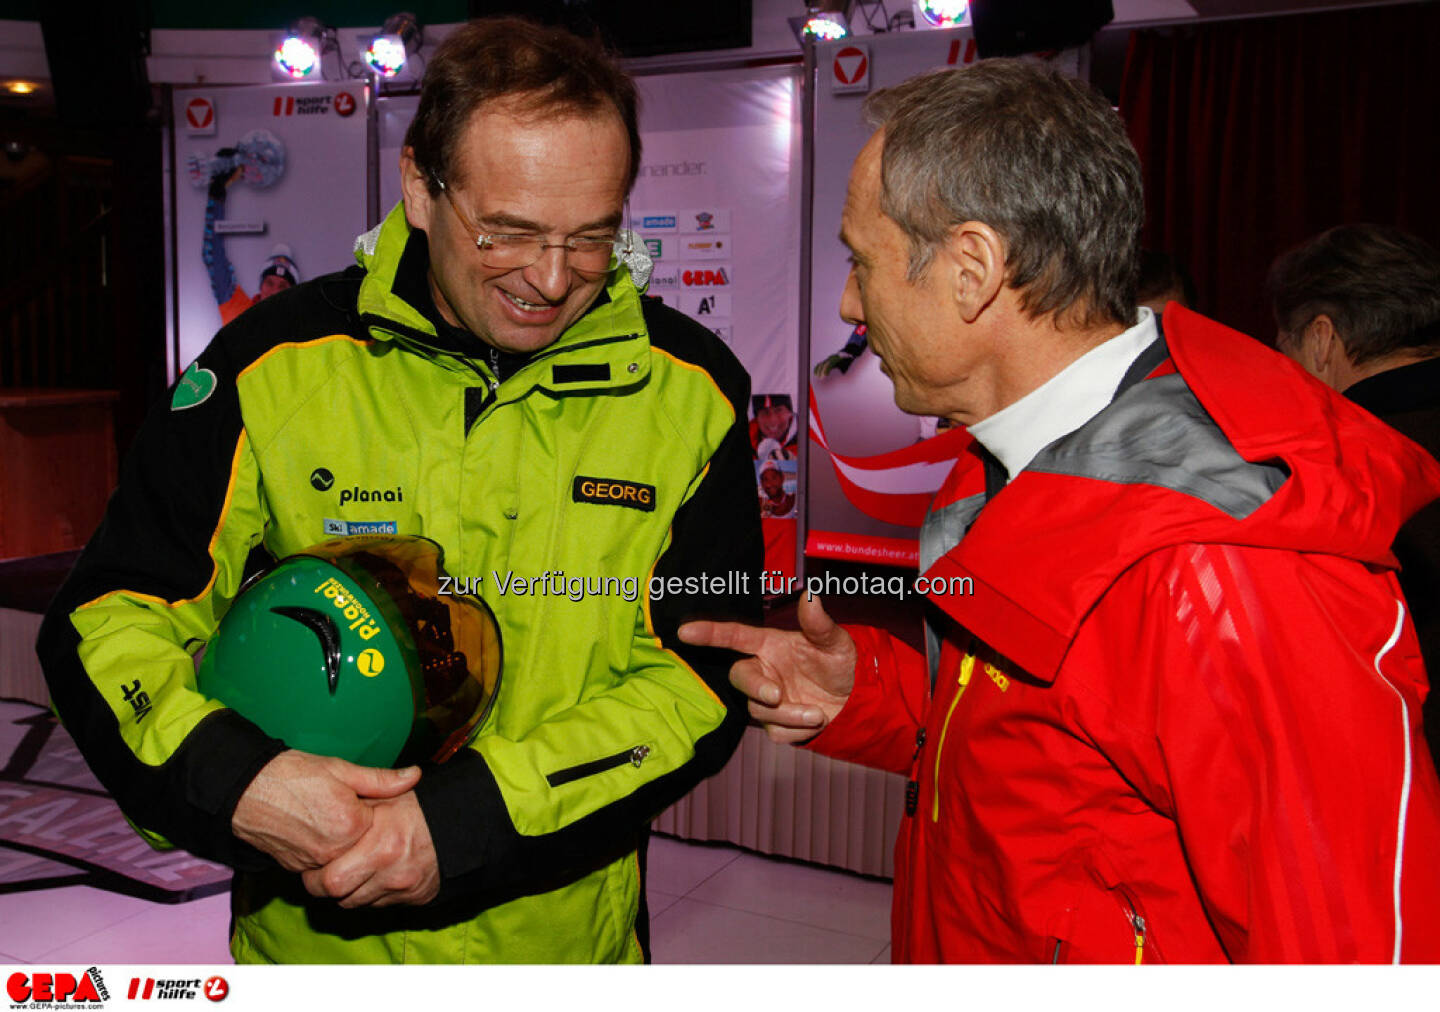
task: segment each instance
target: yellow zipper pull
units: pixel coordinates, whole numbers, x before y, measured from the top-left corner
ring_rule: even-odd
[[[957,705],[967,686],[976,663],[976,658],[974,652],[967,652],[961,661],[958,679],[958,688],[953,698],[942,725],[941,733],[936,748],[932,789],[932,822],[938,822],[940,801],[939,778],[941,758],[948,725]]]
[[[1143,960],[1146,926],[1144,918],[1136,914],[1132,914],[1131,919],[1135,934],[1135,965],[1141,965]]]

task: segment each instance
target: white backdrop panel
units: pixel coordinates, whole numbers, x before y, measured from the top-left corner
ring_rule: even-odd
[[[750,371],[754,392],[796,394],[800,268],[799,75],[795,67],[779,67],[638,77],[641,96],[642,167],[630,204],[633,227],[661,250],[653,293],[715,329]]]
[[[239,287],[252,296],[257,292],[260,271],[278,243],[289,246],[303,281],[353,264],[351,253],[354,237],[365,230],[365,186],[366,142],[365,89],[361,83],[328,83],[178,90],[174,97],[176,132],[175,271],[179,364],[182,369],[205,347],[222,323],[202,254],[207,186],[193,185],[188,166],[192,157],[208,164],[220,148],[234,147],[254,131],[265,130],[284,147],[284,170],[279,179],[264,188],[239,179],[227,188],[225,221],[264,228],[260,231],[227,234],[222,238]],[[202,107],[190,108],[195,98],[209,99],[213,119],[207,121]]]

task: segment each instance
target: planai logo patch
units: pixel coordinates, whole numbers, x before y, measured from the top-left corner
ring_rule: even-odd
[[[573,501],[605,505],[621,506],[647,512],[653,511],[655,507],[655,486],[619,479],[602,478],[576,475],[572,489]]]

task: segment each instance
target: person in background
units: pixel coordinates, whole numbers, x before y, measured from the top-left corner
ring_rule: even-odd
[[[750,437],[756,460],[791,460],[798,458],[798,423],[789,394],[763,394],[752,396],[752,408],[754,417],[750,424]]]
[[[1277,326],[1277,347],[1313,375],[1420,444],[1433,455],[1440,455],[1440,251],[1420,238],[1392,225],[1354,224],[1335,227],[1282,254],[1271,266],[1267,286]],[[1393,547],[1400,564],[1399,579],[1416,626],[1427,670],[1432,680],[1440,671],[1440,502],[1422,509],[1400,530]],[[1440,701],[1432,691],[1424,707],[1425,734],[1433,757],[1440,757]]]
[[[1139,256],[1139,272],[1136,295],[1137,304],[1148,307],[1158,315],[1163,313],[1166,304],[1173,301],[1187,308],[1194,309],[1196,304],[1193,282],[1172,255],[1164,252],[1143,249]]]
[[[762,517],[784,518],[793,515],[796,505],[796,495],[785,491],[785,475],[779,464],[773,460],[767,460],[762,464],[759,475],[760,495],[760,512]]]
[[[1174,304],[1162,320],[1135,303],[1136,243],[1144,213],[1139,161],[1111,104],[1086,84],[1026,61],[996,59],[920,76],[866,99],[877,129],[854,163],[841,225],[854,264],[840,303],[846,322],[863,323],[902,411],[952,418],[973,436],[937,494],[920,533],[920,589],[929,605],[924,656],[880,628],[834,625],[818,601],[801,595],[798,632],[702,621],[682,627],[681,639],[751,653],[730,672],[771,737],[896,772],[909,779],[896,856],[891,952],[898,962],[1319,962],[1440,960],[1440,780],[1419,736],[1426,681],[1389,547],[1403,520],[1440,494],[1440,464],[1380,421],[1316,383],[1272,349]]]
[[[205,264],[222,323],[227,324],[256,303],[300,283],[300,275],[289,246],[277,243],[263,265],[259,277],[256,293],[252,297],[239,286],[234,269],[228,258],[224,238],[216,229],[217,222],[223,220],[228,185],[243,175],[243,170],[238,167],[212,178],[208,188],[201,258]],[[219,155],[224,155],[231,149],[222,149]]]

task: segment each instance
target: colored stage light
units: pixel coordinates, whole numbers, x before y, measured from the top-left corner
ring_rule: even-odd
[[[386,19],[380,33],[370,39],[363,55],[366,64],[382,77],[393,77],[404,67],[409,53],[418,51],[423,40],[423,33],[413,13],[398,13]]]
[[[300,19],[290,27],[286,36],[277,47],[274,54],[274,62],[283,73],[293,79],[305,79],[315,72],[320,65],[321,56],[324,50],[324,28],[316,18],[307,17]]]
[[[801,29],[804,34],[814,38],[819,41],[829,41],[843,38],[849,35],[849,29],[844,13],[827,12],[814,14],[807,18]]]
[[[942,28],[954,27],[963,24],[968,13],[969,4],[967,0],[917,0],[917,6],[922,17],[931,25]]]

